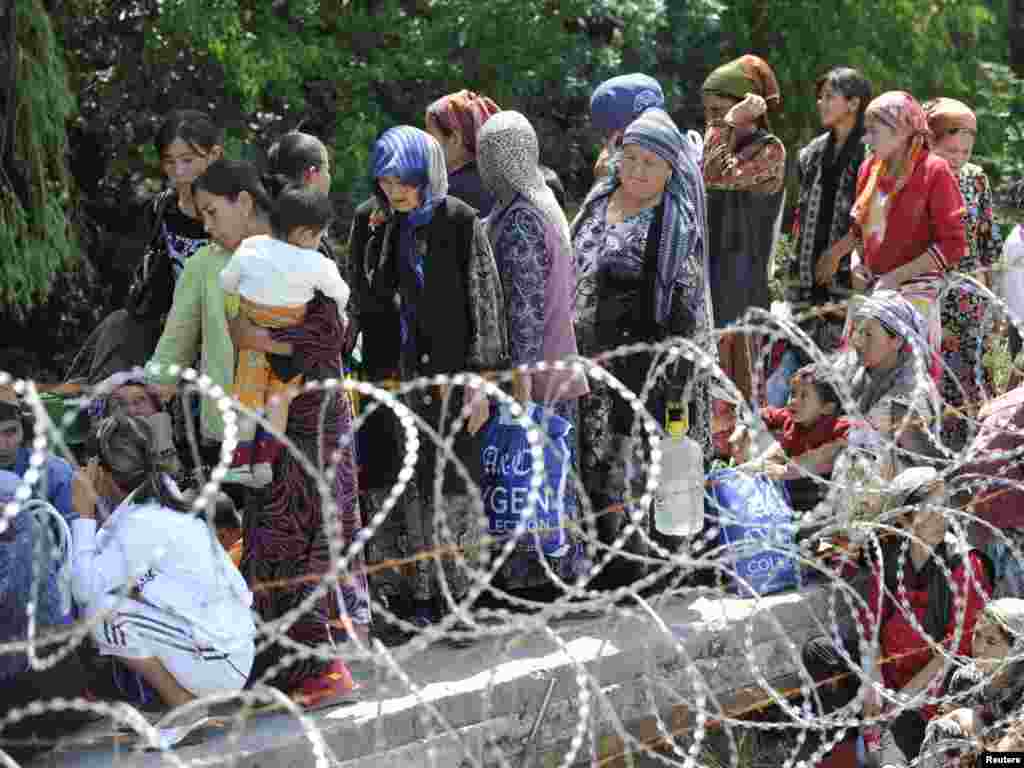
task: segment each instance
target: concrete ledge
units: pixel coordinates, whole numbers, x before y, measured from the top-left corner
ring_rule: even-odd
[[[366,701],[309,715],[334,757],[328,764],[365,767],[497,765],[496,751],[514,763],[523,750],[550,679],[557,680],[536,742],[546,759],[567,753],[589,697],[588,732],[577,759],[589,759],[591,754],[614,753],[616,735],[623,729],[644,741],[658,737],[656,712],[672,730],[685,726],[693,717],[699,687],[705,695],[710,718],[744,700],[769,698],[759,677],[778,690],[798,683],[799,649],[808,638],[827,629],[827,587],[815,586],[760,599],[660,595],[651,600],[652,614],[638,606],[610,609],[606,618],[513,629],[503,635],[486,637],[468,649],[456,650],[439,643],[415,654],[403,647],[391,651],[417,693],[379,664],[368,681]],[[314,750],[295,719],[282,713],[255,717],[233,732],[217,733],[197,747],[183,747],[165,755],[98,749],[53,754],[35,762],[39,766],[90,768],[104,766],[220,765],[228,763],[239,768],[296,768],[316,765]]]

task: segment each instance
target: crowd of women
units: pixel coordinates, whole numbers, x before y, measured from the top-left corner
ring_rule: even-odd
[[[91,459],[75,476],[71,520],[75,611],[102,616],[91,633],[94,652],[114,659],[119,693],[152,691],[167,706],[257,681],[274,685],[306,702],[343,698],[354,689],[349,669],[329,649],[340,641],[367,642],[373,604],[389,625],[414,630],[442,621],[453,643],[471,642],[474,618],[468,601],[487,530],[473,491],[490,431],[506,414],[482,386],[458,385],[446,377],[463,371],[491,375],[515,369],[506,391],[516,401],[535,404],[545,429],[560,423],[569,480],[555,488],[566,534],[557,549],[526,544],[504,553],[490,590],[516,602],[562,597],[585,602],[590,589],[634,581],[646,573],[648,545],[658,534],[640,505],[651,453],[617,384],[638,394],[657,424],[681,401],[691,437],[711,462],[736,423],[765,402],[761,360],[782,372],[784,406],[791,374],[808,362],[829,362],[829,379],[845,379],[855,408],[836,445],[871,454],[897,490],[914,540],[865,563],[885,573],[868,602],[882,630],[882,654],[911,654],[897,670],[879,661],[875,678],[907,693],[929,688],[945,656],[933,649],[961,625],[959,654],[967,659],[982,626],[1003,630],[1008,649],[1021,639],[1019,602],[986,603],[1000,579],[980,550],[944,549],[948,525],[932,508],[946,499],[942,474],[973,439],[979,406],[997,393],[984,358],[998,312],[988,290],[1001,247],[987,176],[969,161],[978,123],[968,106],[944,97],[924,104],[898,90],[872,98],[872,85],[854,68],[833,68],[814,85],[824,132],[797,154],[799,194],[786,294],[808,343],[792,343],[773,356],[747,309],[770,309],[769,275],[783,220],[787,152],[768,121],[783,106],[780,86],[766,61],[749,54],[715,69],[702,85],[706,133],[681,130],[669,115],[660,84],[643,74],[616,76],[593,91],[590,120],[603,141],[592,187],[570,223],[559,178],[539,163],[542,149],[528,117],[466,90],[426,105],[423,128],[403,124],[384,131],[370,148],[373,196],[358,207],[343,258],[311,223],[312,245],[339,267],[348,289],[331,297],[318,292],[285,327],[274,327],[225,290],[224,270],[244,244],[291,237],[280,227],[282,200],[325,197],[331,186],[330,152],[317,137],[287,133],[269,150],[267,168],[223,158],[224,135],[207,114],[185,110],[167,117],[154,143],[171,188],[147,206],[143,222],[151,236],[125,307],[107,318],[86,344],[82,377],[104,404],[137,387],[145,408],[98,417]],[[288,403],[283,433],[291,447],[274,455],[270,479],[231,487],[216,506],[240,511],[237,571],[224,548],[204,545],[202,518],[164,471],[151,418],[173,419],[184,483],[204,481],[230,437],[224,410],[181,386],[178,370],[193,367],[222,392],[238,393],[245,359],[301,383],[333,379],[355,359],[362,378],[395,389],[421,433],[415,457],[407,457],[403,414],[364,398],[357,421],[351,398],[336,390],[301,388]],[[921,719],[895,725],[896,761],[916,756],[926,731]],[[817,680],[850,660],[820,642],[804,654]],[[600,360],[613,379],[552,364],[581,357]],[[951,571],[967,598],[967,618],[952,613],[953,594],[940,572]],[[693,343],[684,359],[670,359],[659,343],[681,337]],[[916,622],[884,606],[909,591]],[[806,425],[790,413],[781,418],[789,440]],[[832,456],[812,479],[821,487],[840,462]],[[306,462],[325,471],[326,486],[306,470]],[[865,715],[877,715],[878,701],[865,697]],[[605,355],[629,344],[641,352]],[[833,431],[839,398],[827,412]]]

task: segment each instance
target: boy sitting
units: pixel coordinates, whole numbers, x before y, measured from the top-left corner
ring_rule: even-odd
[[[827,477],[831,475],[835,458],[846,445],[851,423],[839,415],[841,402],[837,392],[828,380],[824,367],[812,364],[801,368],[792,376],[789,403],[785,408],[766,407],[761,410],[760,415],[766,426],[775,434],[776,440],[768,450],[752,461],[748,456],[739,469],[762,473],[773,479],[786,481],[793,507],[800,510],[813,508],[819,497],[819,486],[814,476]],[[741,443],[745,436],[739,435],[732,440]]]

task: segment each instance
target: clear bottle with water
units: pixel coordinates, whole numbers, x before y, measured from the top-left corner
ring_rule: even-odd
[[[654,500],[655,510],[655,527],[661,534],[671,536],[694,536],[704,528],[704,459],[702,449],[698,443],[688,436],[689,422],[687,404],[680,401],[669,401],[666,410],[666,430],[669,436],[661,442],[662,456],[660,481]]]

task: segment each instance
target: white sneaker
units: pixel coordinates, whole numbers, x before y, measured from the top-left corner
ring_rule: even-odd
[[[270,464],[263,463],[249,466],[230,467],[221,482],[225,484],[235,484],[253,488],[261,488],[270,484],[273,478]]]

